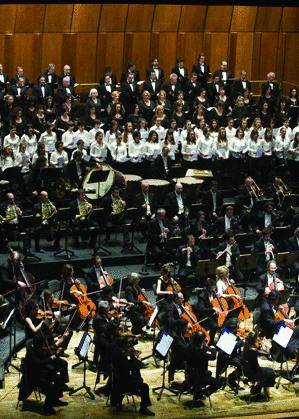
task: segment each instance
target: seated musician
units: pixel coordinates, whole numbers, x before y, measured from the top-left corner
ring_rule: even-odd
[[[95,226],[95,223],[90,220],[89,216],[93,209],[92,205],[87,199],[84,190],[78,190],[76,199],[70,203],[70,207],[74,210],[75,216],[72,222],[72,231],[74,238],[75,246],[79,247],[79,237],[81,234],[81,238],[89,237],[89,247],[95,247],[96,243],[97,234],[96,230],[92,230],[89,234],[89,227]]]
[[[264,206],[264,211],[263,211],[253,220],[253,224],[255,224],[256,232],[258,234],[260,234],[263,229],[272,229],[278,225],[279,225],[279,217],[274,211],[274,207],[273,203],[271,203],[267,202]]]
[[[140,369],[142,366],[142,362],[137,358],[135,349],[128,338],[124,336],[117,339],[117,343],[112,353],[113,381],[111,395],[111,406],[115,406],[118,412],[122,410],[122,401],[124,393],[129,393],[139,395],[141,399],[139,414],[146,416],[152,416],[156,415],[147,408],[151,405],[149,394],[149,386],[144,382],[140,373]]]
[[[139,287],[140,278],[137,273],[133,272],[128,278],[129,283],[125,290],[125,297],[127,301],[134,304],[130,309],[128,315],[130,320],[132,324],[132,328],[131,330],[134,335],[140,335],[147,336],[147,333],[142,329],[146,324],[146,320],[143,309],[142,305],[145,304],[151,305],[151,303],[147,301],[140,302],[138,299],[139,294],[144,291]]]
[[[276,272],[277,270],[277,263],[273,260],[267,263],[267,272],[263,274],[259,277],[259,281],[256,287],[258,294],[256,302],[257,305],[260,305],[264,299],[264,297],[268,297],[271,291],[277,291],[282,292],[285,288],[283,281],[281,280],[279,276]]]
[[[76,151],[73,156],[73,159],[69,161],[66,167],[66,173],[71,182],[71,184],[75,187],[82,187],[82,185],[84,178],[87,173],[89,168],[88,165],[84,159],[83,161],[83,153],[80,151]]]
[[[0,207],[0,239],[2,251],[6,253],[8,248],[6,247],[10,235],[13,235],[14,239],[14,233],[17,229],[19,224],[20,217],[22,216],[22,211],[19,205],[15,201],[14,194],[10,192],[6,194],[6,199],[4,203]]]
[[[91,292],[98,290],[111,285],[111,279],[109,276],[108,272],[103,268],[102,263],[102,259],[97,254],[92,260],[93,264],[91,268],[87,271],[86,276],[88,291]]]
[[[101,334],[104,333],[105,329],[108,325],[110,321],[110,319],[108,316],[108,311],[109,305],[108,301],[102,300],[98,302],[97,307],[97,313],[95,317],[93,319],[92,323],[94,331],[94,344],[95,346],[94,351],[94,355],[92,364],[93,368],[94,366],[97,370],[98,366],[99,358],[100,354],[101,346],[99,342]]]
[[[0,270],[0,285],[1,293],[5,295],[10,302],[19,301],[21,296],[19,291],[25,290],[27,286],[23,277],[21,270],[24,267],[21,261],[19,252],[13,250],[8,257],[6,262],[1,265]]]
[[[275,258],[276,250],[276,246],[274,242],[271,238],[271,233],[269,228],[266,228],[262,230],[262,237],[254,243],[254,250],[255,254],[257,254],[258,258],[256,271],[258,275],[265,271],[266,263]]]
[[[207,346],[205,342],[205,335],[201,332],[197,332],[191,337],[191,341],[186,348],[186,369],[188,385],[192,388],[193,398],[194,402],[201,400],[206,396],[209,396],[219,389],[221,385],[221,381],[213,377],[211,371],[209,371],[209,360],[216,360],[216,348]]]
[[[208,215],[210,220],[215,220],[219,215],[222,208],[223,202],[223,198],[222,194],[218,189],[218,185],[217,181],[212,181],[211,184],[210,190],[204,195],[203,200],[203,206],[205,211]]]
[[[116,297],[113,292],[113,288],[111,286],[107,286],[102,289],[102,291],[100,295],[101,300],[106,301],[108,301],[109,304],[108,309],[108,317],[112,320],[119,320],[123,314],[123,310],[125,307],[132,306],[133,304],[126,301],[128,300],[125,299]]]
[[[198,246],[195,245],[195,239],[192,234],[188,234],[187,237],[186,244],[179,246],[178,251],[178,256],[179,270],[178,274],[180,279],[181,284],[185,286],[195,285],[196,278],[194,272],[197,263],[200,257],[200,252]]]
[[[68,373],[68,365],[66,361],[60,358],[48,328],[44,325],[33,338],[32,343],[27,350],[24,362],[23,372],[20,384],[18,399],[24,403],[33,391],[38,387],[46,396],[43,408],[45,415],[51,415],[57,414],[53,406],[65,406],[69,403],[61,400],[64,391],[71,391],[67,384],[69,380]]]
[[[183,193],[183,186],[182,184],[178,182],[175,186],[175,190],[167,195],[165,198],[165,202],[164,205],[166,209],[169,218],[178,217],[181,219],[185,218],[183,217],[188,217],[189,209],[189,205],[188,201],[186,197]]]
[[[110,241],[110,234],[111,228],[119,227],[118,228],[123,230],[123,249],[127,246],[129,242],[129,234],[124,222],[124,218],[126,206],[126,202],[121,198],[120,193],[120,188],[114,185],[111,190],[111,194],[108,194],[103,200],[103,206],[105,210],[105,216],[107,220],[106,225],[107,228],[106,233],[106,241]]]
[[[234,284],[233,280],[229,278],[230,274],[228,267],[223,265],[216,268],[216,276],[217,280],[216,285],[216,292],[219,297],[227,298],[228,299],[232,296],[236,297],[237,298],[242,298],[235,294],[227,294],[226,295],[225,290],[229,287],[230,283]]]
[[[225,234],[228,230],[232,230],[235,233],[239,232],[240,228],[239,220],[238,219],[234,214],[234,207],[230,205],[226,207],[224,216],[217,219],[214,225],[214,232],[220,235]]]
[[[241,282],[245,279],[242,273],[236,266],[238,258],[240,257],[240,252],[238,244],[235,239],[234,231],[228,229],[224,235],[225,241],[220,243],[215,250],[215,258],[223,265],[228,267],[232,278],[237,282]]]
[[[213,307],[212,302],[217,297],[216,290],[216,284],[214,280],[210,278],[206,278],[206,283],[204,289],[197,293],[197,304],[193,308],[196,313],[199,320],[207,319],[200,324],[209,331],[212,345],[213,344],[216,332],[217,332],[218,326],[217,316],[221,310],[217,306]]]
[[[163,146],[161,153],[155,159],[153,165],[153,172],[155,176],[154,177],[158,179],[166,179],[170,180],[172,177],[172,170],[173,162],[170,157],[169,154],[170,150],[167,146]]]
[[[40,247],[40,238],[41,234],[45,231],[49,240],[51,240],[54,234],[54,249],[59,251],[60,247],[59,243],[60,241],[60,235],[59,230],[57,227],[57,223],[55,223],[55,215],[57,214],[57,210],[54,204],[49,200],[47,191],[41,191],[39,197],[39,202],[34,206],[34,210],[35,216],[41,219],[41,224],[35,228],[34,232],[35,244],[35,251],[45,253]]]
[[[170,266],[169,264],[166,264],[162,266],[161,273],[162,275],[158,278],[156,290],[156,294],[159,298],[164,297],[168,295],[173,295],[181,291],[181,288],[179,284],[171,277]]]
[[[31,339],[33,338],[42,327],[42,326],[46,320],[46,318],[38,318],[38,312],[39,308],[36,300],[35,299],[32,299],[28,300],[23,310],[23,315],[25,323],[25,332],[26,340]]]
[[[274,372],[272,368],[268,367],[262,367],[259,365],[258,358],[260,356],[267,357],[268,359],[269,355],[265,351],[261,350],[261,346],[262,340],[258,337],[258,333],[255,331],[251,331],[245,339],[245,343],[243,351],[243,373],[249,380],[257,382],[257,384],[251,388],[251,394],[256,395],[261,395],[261,390],[263,389],[265,396],[269,399],[269,388],[274,386],[276,377]]]
[[[148,223],[148,242],[147,249],[152,255],[153,261],[155,262],[156,266],[160,263],[166,262],[163,254],[163,250],[167,241],[169,237],[170,225],[166,218],[166,212],[164,208],[159,208],[156,213],[156,217]]]
[[[143,180],[141,183],[141,192],[136,195],[136,206],[138,209],[139,219],[144,223],[148,221],[152,218],[154,217],[155,211],[155,203],[154,196],[153,194],[149,192],[149,184],[147,181]]]

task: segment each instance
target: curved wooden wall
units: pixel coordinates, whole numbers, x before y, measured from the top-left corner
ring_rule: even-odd
[[[298,84],[299,52],[299,8],[230,6],[165,5],[105,4],[13,4],[0,6],[0,62],[4,64],[6,72],[12,75],[17,65],[22,65],[29,78],[34,80],[39,72],[51,62],[55,63],[59,73],[64,63],[70,64],[80,83],[97,81],[105,66],[111,65],[118,77],[128,60],[134,60],[144,78],[144,71],[153,56],[158,56],[161,65],[168,75],[178,56],[182,56],[189,70],[200,52],[204,51],[213,71],[217,69],[221,60],[227,59],[232,70],[237,74],[245,67],[251,79],[264,79],[267,71],[275,70],[279,79]]]

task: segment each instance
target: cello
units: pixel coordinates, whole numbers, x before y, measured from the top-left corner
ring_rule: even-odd
[[[70,291],[78,301],[78,303],[77,310],[81,319],[91,318],[95,317],[97,311],[96,306],[93,302],[93,301],[88,298],[86,288],[77,280],[73,280],[73,284],[70,289]]]
[[[212,307],[218,309],[219,311],[217,314],[218,319],[217,320],[219,329],[220,328],[221,328],[225,320],[228,313],[228,304],[225,298],[223,297],[216,296],[211,302]]]
[[[189,338],[194,334],[198,332],[202,332],[205,336],[205,341],[208,345],[210,342],[210,337],[209,333],[205,328],[200,325],[194,313],[190,304],[188,303],[183,304],[181,306],[183,312],[180,316],[185,319],[192,327],[192,329],[187,329],[184,333],[185,338]]]
[[[223,293],[229,295],[229,299],[232,303],[233,305],[233,309],[241,308],[241,310],[239,314],[238,315],[238,319],[242,321],[249,319],[251,315],[249,310],[243,301],[240,290],[237,288],[228,280],[229,285]],[[240,298],[236,297],[235,295],[236,295],[240,297]],[[235,294],[234,295],[230,295],[231,294]]]

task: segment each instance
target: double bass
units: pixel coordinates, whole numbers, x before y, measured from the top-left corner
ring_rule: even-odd
[[[70,291],[78,301],[78,303],[77,310],[81,319],[91,318],[95,317],[97,311],[96,306],[93,301],[88,298],[86,288],[78,280],[74,280],[72,285],[70,289]]]
[[[185,338],[189,338],[194,334],[198,332],[202,332],[205,336],[205,341],[208,345],[210,342],[210,337],[209,333],[205,328],[200,325],[198,320],[197,320],[196,316],[193,311],[191,305],[187,303],[181,305],[183,312],[180,316],[185,319],[192,327],[192,329],[187,329],[184,334]]]

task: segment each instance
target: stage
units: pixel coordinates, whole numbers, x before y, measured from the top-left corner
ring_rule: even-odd
[[[248,402],[249,392],[248,386],[236,396],[227,388],[219,391],[211,396],[212,409],[210,408],[208,399],[203,400],[201,407],[190,408],[191,395],[183,395],[180,402],[177,395],[170,395],[166,390],[161,399],[157,402],[157,395],[151,392],[152,404],[151,408],[156,414],[156,418],[222,418],[247,417],[276,418],[299,417],[299,400],[298,396],[299,388],[298,383],[292,385],[283,379],[279,388],[270,388],[270,401]],[[63,399],[69,402],[68,407],[56,408],[59,418],[79,418],[120,417],[125,418],[137,416],[131,398],[128,403],[124,398],[124,412],[116,413],[113,408],[106,405],[106,397],[95,395],[95,400],[90,400],[83,391],[70,396],[66,392]],[[39,418],[42,414],[42,402],[35,399],[34,392],[30,397],[23,412],[21,404],[17,409],[18,388],[19,374],[15,369],[10,368],[10,372],[5,375],[5,388],[0,391],[0,417],[11,418]],[[80,340],[82,333],[74,333],[67,352],[71,356],[68,358],[70,379],[69,385],[76,388],[82,384],[83,376],[83,366],[71,370],[71,365],[79,361],[74,351]],[[147,367],[141,370],[143,378],[149,385],[151,389],[161,384],[161,378],[162,368],[154,365],[152,358],[149,358]],[[150,354],[152,345],[150,340],[139,342],[136,348],[142,350],[142,357]],[[93,389],[96,377],[95,373],[87,370],[87,383]],[[23,348],[17,355],[17,359],[13,360],[14,365],[18,365],[25,352]],[[183,372],[175,373],[175,382],[184,381]],[[272,362],[260,360],[262,366],[272,366]],[[214,373],[215,362],[211,362],[211,369]],[[139,410],[139,399],[136,395],[135,400]],[[88,357],[92,360],[92,345]],[[278,368],[276,362],[273,367]],[[290,368],[294,364],[290,363]]]

